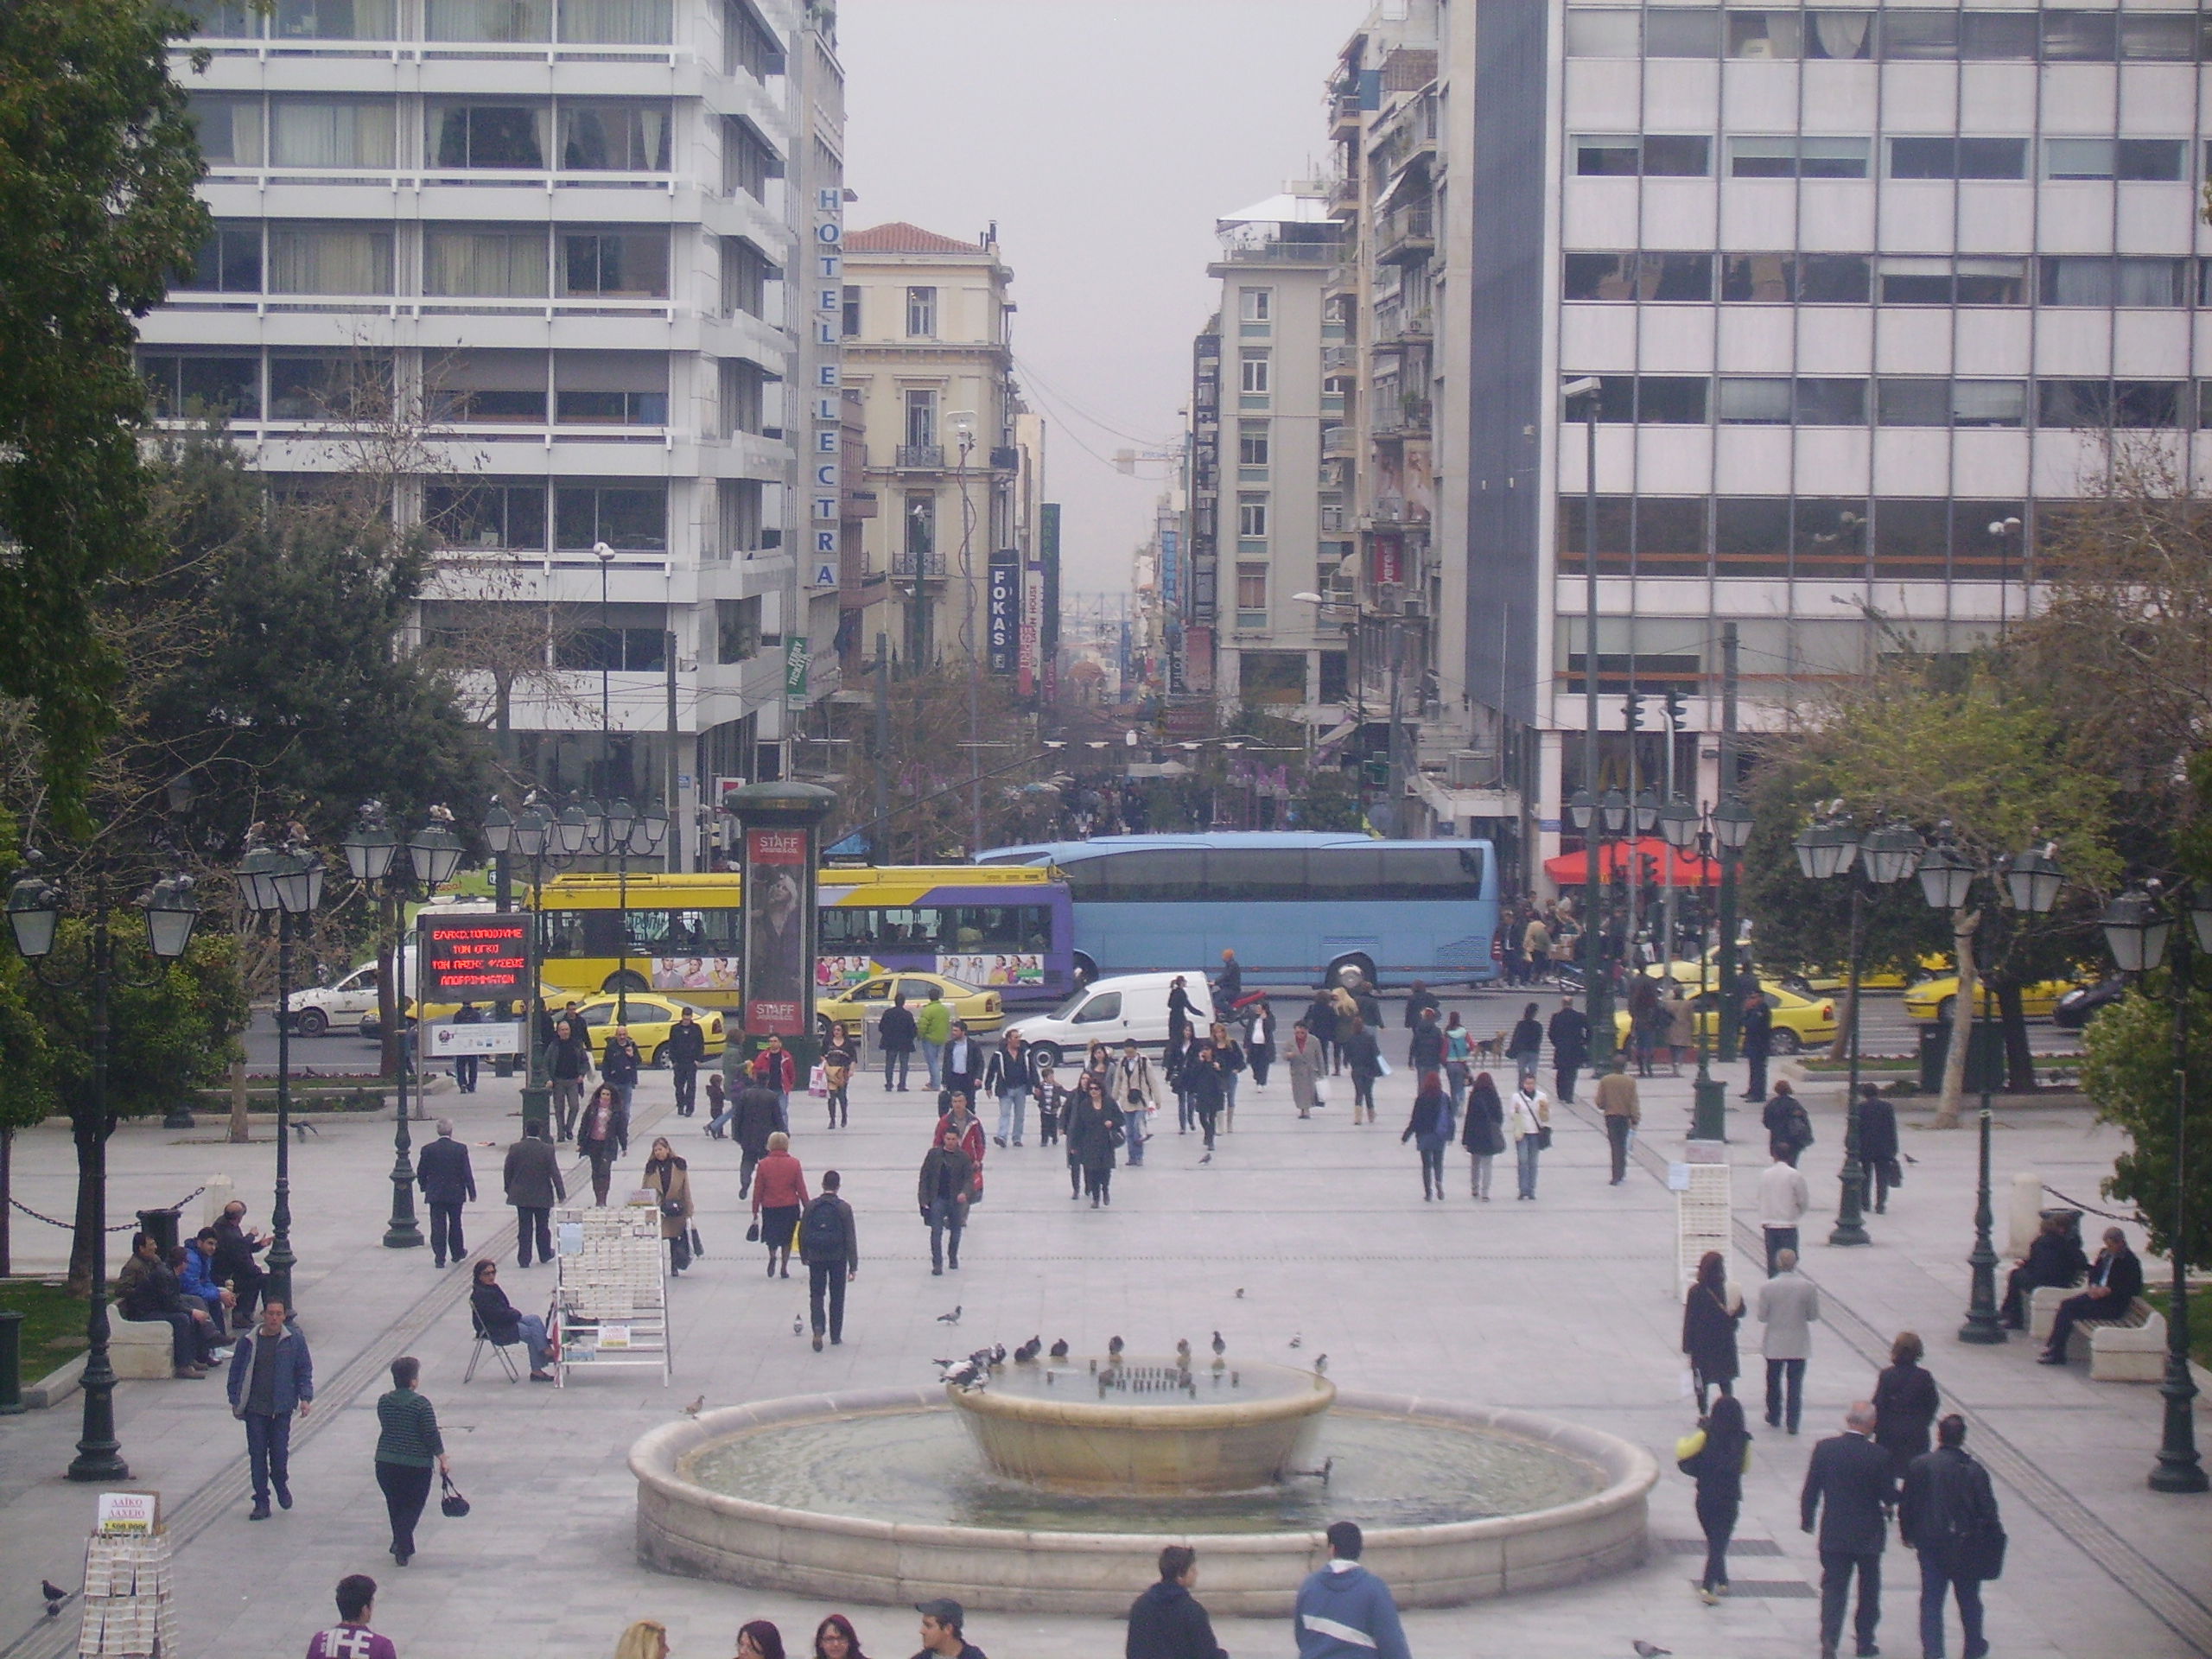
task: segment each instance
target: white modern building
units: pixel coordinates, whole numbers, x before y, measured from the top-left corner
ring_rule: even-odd
[[[831,7],[821,0],[279,0],[270,10],[213,0],[200,6],[205,72],[175,62],[193,96],[210,173],[201,189],[218,226],[197,270],[143,327],[144,367],[164,412],[219,407],[253,464],[289,484],[343,469],[363,425],[403,429],[420,468],[397,486],[395,510],[432,528],[443,566],[421,617],[426,639],[525,641],[507,696],[486,692],[486,713],[510,728],[519,773],[550,787],[663,802],[682,824],[718,779],[779,776],[792,710],[834,689],[837,586],[842,92]],[[826,583],[812,527],[829,496]]]

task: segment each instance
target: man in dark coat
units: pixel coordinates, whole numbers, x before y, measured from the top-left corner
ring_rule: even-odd
[[[895,995],[892,1006],[885,1011],[879,1020],[879,1040],[884,1053],[886,1090],[907,1091],[907,1077],[917,1039],[917,1024],[914,1014],[906,1007],[904,993]]]
[[[218,1243],[212,1275],[218,1282],[229,1282],[236,1299],[232,1313],[233,1329],[251,1329],[254,1306],[261,1295],[265,1275],[254,1256],[268,1247],[269,1241],[246,1230],[245,1224],[247,1205],[235,1198],[226,1205],[220,1217],[213,1224]]]
[[[1811,1534],[1819,1516],[1819,1553],[1822,1568],[1821,1592],[1821,1659],[1836,1659],[1853,1575],[1859,1579],[1854,1627],[1857,1653],[1864,1659],[1877,1653],[1875,1633],[1880,1613],[1880,1563],[1886,1540],[1886,1517],[1894,1503],[1896,1471],[1889,1453],[1873,1441],[1876,1412],[1869,1402],[1854,1402],[1846,1417],[1847,1433],[1822,1440],[1814,1449],[1801,1495],[1802,1530]]]
[[[1434,1011],[1440,1027],[1443,1016],[1440,1000],[1426,985],[1425,982],[1416,978],[1410,986],[1403,1017],[1403,1026],[1409,1031],[1419,1030],[1424,1011]]]
[[[1757,1103],[1767,1098],[1766,1073],[1770,1048],[1772,1019],[1764,993],[1755,985],[1745,994],[1739,1014],[1740,1045],[1748,1069],[1747,1085],[1742,1098]]]
[[[1898,1510],[1900,1539],[1917,1553],[1922,1572],[1921,1635],[1923,1659],[1942,1659],[1946,1589],[1955,1592],[1963,1628],[1965,1659],[1981,1659],[1987,1653],[1980,1586],[2001,1567],[2002,1524],[1987,1471],[1963,1450],[1967,1424],[1956,1414],[1946,1415],[1937,1426],[1938,1447],[1914,1459],[1904,1474]]]
[[[698,1070],[705,1058],[705,1036],[691,1009],[686,1007],[664,1046],[671,1070],[676,1109],[678,1116],[690,1117],[696,1110]]]
[[[533,1241],[540,1261],[550,1265],[554,1253],[549,1213],[555,1204],[566,1199],[556,1148],[544,1138],[545,1124],[525,1121],[522,1139],[509,1147],[505,1160],[503,1183],[506,1202],[517,1211],[518,1267],[531,1266]]]
[[[777,1090],[764,1081],[748,1080],[739,1091],[731,1109],[730,1135],[739,1144],[741,1153],[740,1198],[747,1198],[756,1166],[767,1152],[769,1138],[782,1128],[782,1101]]]
[[[1900,1150],[1894,1105],[1881,1095],[1877,1084],[1861,1084],[1858,1105],[1859,1159],[1870,1175],[1876,1213],[1885,1213]]]
[[[2025,1258],[2010,1273],[2001,1313],[2003,1325],[2015,1330],[2024,1328],[2027,1294],[2034,1289],[2043,1287],[2069,1287],[2080,1282],[2088,1271],[2088,1261],[2080,1244],[2073,1218],[2067,1211],[2045,1212],[2040,1230]]]
[[[1215,1638],[1206,1611],[1192,1593],[1198,1579],[1196,1550],[1185,1545],[1171,1545],[1162,1549],[1159,1558],[1160,1580],[1135,1599],[1128,1614],[1124,1659],[1228,1659]]]
[[[2082,1293],[2060,1303],[2047,1347],[2038,1358],[2044,1364],[2065,1364],[2068,1344],[2075,1324],[2084,1322],[2109,1322],[2125,1319],[2144,1287],[2140,1261],[2129,1248],[2124,1233],[2119,1227],[2110,1227],[2103,1235],[2104,1247],[2090,1270],[2088,1284]]]
[[[1573,1103],[1576,1075],[1586,1063],[1589,1048],[1590,1028],[1586,1016],[1577,1008],[1571,999],[1565,999],[1548,1023],[1548,1034],[1553,1047],[1556,1098],[1564,1103]]]
[[[459,1263],[466,1251],[461,1211],[463,1204],[478,1197],[467,1147],[454,1139],[451,1121],[442,1119],[436,1123],[437,1138],[423,1148],[416,1160],[416,1176],[429,1211],[431,1243],[435,1266],[443,1268],[448,1259]]]

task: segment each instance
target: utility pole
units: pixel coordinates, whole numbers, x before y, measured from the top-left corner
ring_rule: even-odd
[[[1738,857],[1724,852],[1719,906],[1718,938],[1719,1014],[1719,1060],[1731,1063],[1738,1058],[1738,1027],[1736,984],[1737,880]],[[1738,727],[1738,639],[1737,624],[1726,621],[1720,630],[1723,661],[1719,778],[1715,799],[1723,804],[1734,795],[1737,766],[1735,739]]]
[[[678,812],[680,769],[677,668],[677,634],[671,629],[664,633],[665,706],[664,811],[678,830],[669,837],[665,868],[672,872],[681,872],[685,855],[684,845],[687,838],[682,832]]]
[[[872,775],[875,815],[879,823],[889,817],[887,769],[889,756],[888,695],[889,677],[887,633],[878,631],[875,646],[874,715]],[[883,862],[880,849],[870,849],[871,856],[878,862]]]
[[[1386,639],[1389,657],[1389,717],[1386,791],[1386,832],[1394,836],[1403,836],[1403,804],[1405,778],[1402,761],[1401,732],[1402,712],[1401,699],[1402,620],[1394,610],[1386,625]]]

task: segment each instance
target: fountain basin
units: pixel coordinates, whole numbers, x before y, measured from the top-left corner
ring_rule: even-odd
[[[633,1445],[629,1462],[639,1484],[637,1546],[640,1560],[664,1572],[830,1599],[899,1606],[939,1595],[995,1611],[1117,1614],[1155,1577],[1161,1545],[1187,1541],[1201,1550],[1207,1605],[1222,1614],[1287,1616],[1301,1577],[1325,1560],[1325,1518],[1356,1518],[1367,1529],[1366,1564],[1389,1581],[1402,1606],[1437,1607],[1579,1581],[1636,1566],[1644,1556],[1647,1496],[1658,1471],[1649,1453],[1614,1436],[1533,1414],[1393,1395],[1339,1393],[1327,1422],[1411,1441],[1406,1450],[1424,1455],[1467,1436],[1514,1465],[1556,1465],[1565,1497],[1523,1511],[1438,1520],[1360,1497],[1351,1482],[1298,1498],[1294,1525],[1267,1505],[1241,1520],[1208,1509],[1230,1500],[1174,1503],[1133,1513],[1076,1498],[1026,1511],[925,1499],[956,1481],[950,1459],[923,1465],[917,1498],[861,1475],[855,1490],[773,1502],[740,1494],[774,1484],[747,1477],[747,1452],[785,1436],[835,1438],[848,1428],[958,1445],[962,1421],[937,1389],[894,1389],[797,1397],[712,1411],[651,1431]],[[730,1489],[716,1490],[696,1477],[703,1463]]]
[[[1175,1362],[1135,1359],[1093,1370],[1067,1362],[1004,1372],[982,1389],[946,1390],[988,1464],[1003,1476],[1047,1491],[1077,1494],[1201,1495],[1230,1493],[1263,1487],[1313,1464],[1317,1420],[1337,1399],[1335,1385],[1309,1371],[1262,1363],[1240,1364],[1234,1371],[1181,1373]]]

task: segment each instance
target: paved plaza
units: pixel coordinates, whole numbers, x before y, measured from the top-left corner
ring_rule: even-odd
[[[793,1098],[794,1148],[810,1179],[835,1166],[857,1212],[862,1256],[843,1345],[818,1355],[795,1332],[804,1276],[770,1281],[743,1233],[736,1148],[673,1116],[666,1074],[647,1074],[623,1172],[633,1175],[657,1132],[690,1159],[709,1256],[672,1287],[676,1377],[665,1390],[641,1370],[581,1376],[567,1389],[511,1385],[489,1363],[467,1388],[466,1270],[379,1246],[391,1194],[391,1121],[325,1120],[293,1156],[301,1318],[315,1347],[320,1402],[295,1438],[296,1510],[249,1525],[243,1440],[216,1380],[121,1384],[118,1432],[137,1485],[160,1489],[178,1553],[184,1659],[296,1655],[331,1617],[330,1586],[351,1571],[379,1580],[377,1624],[406,1656],[604,1656],[631,1618],[665,1620],[678,1659],[724,1659],[744,1618],[772,1618],[801,1656],[825,1604],[649,1573],[633,1557],[629,1444],[701,1393],[712,1406],[825,1389],[928,1382],[931,1356],[1039,1334],[1098,1351],[1116,1334],[1142,1352],[1222,1330],[1233,1354],[1284,1360],[1325,1352],[1341,1386],[1545,1411],[1626,1437],[1661,1457],[1647,1563],[1604,1582],[1406,1617],[1416,1655],[1624,1656],[1638,1637],[1692,1659],[1814,1654],[1817,1560],[1796,1517],[1809,1446],[1866,1394],[1897,1330],[1926,1336],[1931,1371],[1992,1470],[2012,1543],[2005,1577],[1987,1590],[1994,1654],[2149,1659],[2212,1651],[2212,1498],[2158,1497],[2143,1485],[2160,1434],[2158,1392],[2036,1365],[2025,1339],[1985,1350],[1955,1342],[1966,1298],[1976,1143],[1904,1113],[1909,1177],[1864,1249],[1807,1249],[1828,1319],[1815,1333],[1803,1437],[1792,1440],[1759,1422],[1726,1603],[1702,1607],[1689,1588],[1702,1546],[1671,1446],[1694,1414],[1682,1394],[1674,1202],[1663,1176],[1688,1124],[1689,1078],[1647,1080],[1637,1166],[1624,1186],[1608,1186],[1605,1141],[1588,1105],[1560,1112],[1535,1204],[1516,1203],[1506,1159],[1487,1205],[1466,1198],[1465,1154],[1453,1151],[1448,1203],[1422,1204],[1415,1152],[1400,1143],[1413,1082],[1403,1067],[1382,1086],[1380,1122],[1355,1128],[1346,1102],[1300,1122],[1282,1077],[1243,1096],[1211,1166],[1168,1116],[1143,1168],[1117,1172],[1110,1210],[1071,1202],[1059,1148],[992,1148],[960,1273],[933,1280],[912,1198],[933,1097],[856,1083],[849,1130],[824,1130],[817,1102]],[[37,1580],[77,1585],[93,1492],[60,1478],[79,1427],[77,1398],[0,1424],[0,1659],[48,1659],[73,1649],[75,1609],[44,1624]],[[426,1518],[413,1564],[393,1566],[370,1459],[388,1359],[418,1354],[472,1516]],[[274,1147],[225,1145],[219,1121],[188,1134],[132,1124],[113,1141],[111,1217],[229,1174],[265,1230]],[[516,1272],[498,1169],[519,1121],[517,1088],[486,1077],[480,1094],[432,1096],[471,1147],[485,1200],[469,1210],[472,1243],[498,1254],[518,1306],[542,1306],[552,1270]],[[2088,1198],[2120,1142],[2075,1107],[2012,1112],[1995,1135],[1999,1200],[2016,1168]],[[1122,1651],[1117,1621],[976,1612],[968,1634],[995,1659],[1106,1659]],[[74,1185],[67,1134],[54,1122],[16,1139],[15,1191],[33,1209],[66,1215]],[[1753,1109],[1731,1103],[1738,1281],[1755,1275],[1753,1177],[1765,1160]],[[1810,1241],[1826,1237],[1842,1138],[1839,1090],[1815,1084]],[[1916,1568],[1893,1543],[1881,1640],[1887,1654],[1916,1655]],[[849,1607],[868,1648],[894,1658],[918,1645],[909,1610]],[[1287,1621],[1217,1621],[1236,1659],[1294,1651]],[[18,1271],[60,1270],[66,1236],[16,1217]],[[1503,994],[1465,1002],[1478,1031],[1510,1021]],[[1751,1395],[1760,1376],[1754,1320],[1742,1335]],[[966,1310],[955,1339],[935,1319],[957,1302]]]

